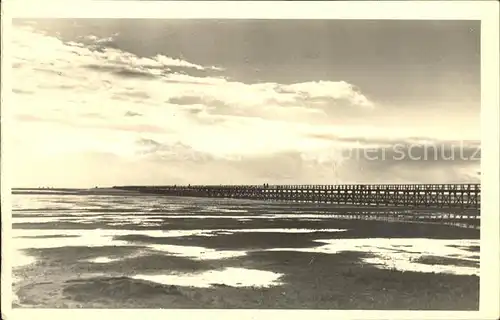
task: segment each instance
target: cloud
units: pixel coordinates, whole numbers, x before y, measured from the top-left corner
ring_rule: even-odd
[[[89,35],[84,37],[80,37],[80,42],[67,42],[66,45],[83,48],[86,48],[100,54],[101,57],[112,63],[120,64],[130,66],[161,69],[171,67],[192,68],[198,70],[213,70],[222,71],[222,68],[214,66],[206,67],[179,59],[171,58],[161,54],[157,54],[154,56],[149,58],[141,57],[122,51],[116,48],[115,39],[119,34],[116,33],[108,37],[100,38],[94,35]]]
[[[140,113],[130,111],[127,111],[125,114],[125,116],[129,117],[133,117],[139,116],[143,115]]]
[[[114,34],[104,38],[93,36],[66,42],[25,27],[15,27],[13,31],[13,109],[16,147],[13,153],[19,165],[16,171],[20,182],[29,185],[50,182],[63,184],[69,181],[77,184],[202,183],[309,183],[407,181],[448,181],[477,180],[477,161],[368,161],[364,159],[341,159],[343,151],[371,148],[393,152],[396,144],[407,146],[423,133],[422,127],[411,125],[414,119],[399,117],[405,122],[399,125],[377,125],[377,118],[385,109],[372,101],[353,85],[343,81],[315,81],[288,84],[272,83],[244,83],[224,76],[224,69],[171,58],[159,53],[150,57],[140,57],[120,49],[113,41]],[[444,148],[456,132],[445,130],[428,130],[420,140],[430,140]],[[71,171],[68,180],[56,177],[62,166]],[[374,124],[361,123],[360,119],[372,119]],[[415,147],[414,152],[423,152]]]

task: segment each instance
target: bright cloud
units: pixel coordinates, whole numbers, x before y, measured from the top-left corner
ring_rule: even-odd
[[[356,118],[376,115],[378,106],[353,85],[343,81],[315,81],[291,84],[267,83],[247,84],[223,77],[223,67],[204,66],[159,54],[149,57],[141,57],[107,45],[113,41],[113,36],[101,39],[93,35],[67,43],[26,27],[15,27],[12,33],[13,71],[13,98],[12,107],[15,147],[13,153],[19,161],[17,171],[19,180],[26,184],[53,182],[62,184],[72,181],[77,184],[164,183],[197,183],[217,183],[221,180],[237,183],[259,183],[264,179],[289,183],[320,182],[331,183],[335,179],[353,180],[365,177],[380,180],[376,173],[368,174],[351,164],[341,173],[338,148],[360,146],[358,139],[375,139],[372,145],[381,146],[391,140],[399,140],[422,135],[421,128],[404,125],[393,127],[356,124]],[[476,176],[462,166],[453,171],[453,176]],[[65,166],[68,179],[54,173]],[[444,130],[434,137],[446,138],[450,131]],[[45,167],[44,174],[38,171],[39,166]]]

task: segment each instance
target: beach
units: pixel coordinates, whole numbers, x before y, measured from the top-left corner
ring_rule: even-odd
[[[375,309],[448,310],[477,310],[479,297],[479,230],[447,225],[341,219],[332,207],[329,213],[313,204],[298,204],[226,199],[181,198],[122,193],[77,192],[44,194],[21,192],[13,195],[13,273],[14,307],[61,308],[200,308]]]

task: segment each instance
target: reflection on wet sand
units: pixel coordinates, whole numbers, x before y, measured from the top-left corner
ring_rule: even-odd
[[[279,285],[278,279],[282,276],[282,274],[266,271],[237,268],[227,268],[223,270],[209,271],[199,273],[185,274],[150,275],[138,275],[131,277],[134,279],[141,279],[167,285],[172,285],[198,287],[207,288],[216,285],[224,285],[234,287],[266,287]]]
[[[63,290],[70,285],[76,295],[80,287],[94,285],[107,286],[110,282],[141,281],[153,284],[192,288],[218,290],[228,299],[235,299],[240,294],[247,296],[246,291],[222,293],[229,288],[283,288],[288,294],[287,299],[312,299],[294,293],[297,289],[306,292],[316,277],[337,277],[335,282],[351,281],[353,272],[363,279],[369,274],[380,272],[391,272],[412,279],[417,274],[442,275],[436,283],[444,286],[456,282],[459,288],[471,288],[470,279],[449,277],[477,277],[479,273],[479,235],[477,230],[469,230],[440,225],[421,225],[340,219],[336,213],[315,212],[313,207],[294,212],[294,207],[243,202],[239,210],[232,201],[188,202],[184,199],[115,197],[38,195],[34,197],[17,195],[15,199],[13,218],[13,260],[15,278],[14,289],[19,299],[19,305],[27,306],[26,297],[35,294],[37,286],[44,290]],[[349,285],[353,293],[361,285],[369,288],[374,285],[360,280]],[[327,294],[336,288],[326,286],[311,292]],[[53,306],[59,302],[53,301],[38,304]],[[92,280],[88,277],[99,273],[101,278]],[[73,303],[58,292],[67,305]],[[80,284],[71,282],[76,273]],[[246,300],[234,303],[243,307]],[[300,303],[287,300],[286,305]],[[384,282],[384,288],[395,284]],[[153,299],[147,305],[160,303]],[[316,272],[324,268],[326,275]],[[135,286],[142,286],[137,282],[129,282]],[[324,256],[337,257],[331,261]],[[350,258],[351,252],[360,254]]]

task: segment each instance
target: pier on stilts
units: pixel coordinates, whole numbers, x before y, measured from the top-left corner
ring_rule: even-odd
[[[479,226],[480,216],[480,184],[352,184],[330,185],[178,185],[156,186],[117,186],[113,188],[151,194],[180,197],[228,198],[286,202],[291,203],[318,204],[318,210],[334,208],[334,212],[343,218],[358,219],[373,219],[400,220],[420,222],[455,223]]]

